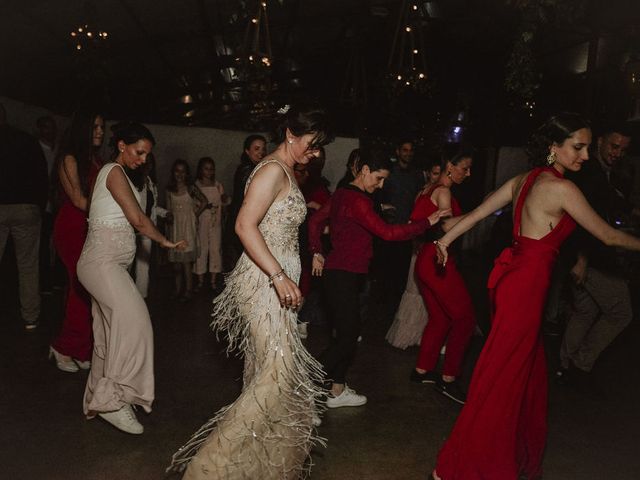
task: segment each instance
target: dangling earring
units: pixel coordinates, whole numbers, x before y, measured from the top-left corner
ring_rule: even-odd
[[[556,153],[554,152],[550,152],[546,158],[546,163],[548,166],[552,166],[556,161]]]

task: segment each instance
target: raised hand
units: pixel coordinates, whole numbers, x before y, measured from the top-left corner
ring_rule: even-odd
[[[451,208],[447,208],[445,209],[440,209],[431,214],[428,218],[429,221],[431,225],[433,225],[437,223],[441,218],[450,217],[452,213],[452,212]]]

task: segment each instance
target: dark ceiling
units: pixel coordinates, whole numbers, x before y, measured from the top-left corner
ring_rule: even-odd
[[[65,115],[82,105],[95,104],[115,118],[129,117],[151,122],[236,127],[245,126],[252,109],[232,92],[221,71],[230,66],[242,48],[246,27],[258,10],[258,2],[234,0],[0,0],[0,94],[50,108]],[[403,0],[266,0],[273,53],[272,79],[275,86],[269,100],[278,105],[300,95],[317,97],[337,110],[343,121],[343,132],[367,128],[368,120],[363,123],[362,112],[385,112],[390,110],[384,81],[389,55]],[[517,7],[535,0],[441,0],[411,2],[418,7],[425,39],[428,72],[432,87],[429,106],[434,112],[468,102],[468,96],[479,96],[479,108],[487,108],[502,98],[504,69],[523,18]],[[590,14],[585,23],[580,13],[563,10],[567,18],[554,18],[551,26],[538,36],[537,55],[551,58],[546,67],[552,74],[572,74],[565,58],[553,59],[556,52],[567,51],[577,65],[595,29],[603,37],[619,31],[638,36],[639,0],[575,0],[555,0],[566,5],[588,4]],[[349,62],[356,58],[363,63],[364,75],[360,83],[366,88],[367,98],[354,102],[343,95]],[[87,23],[94,30],[108,31],[108,38],[97,47],[77,51],[70,32]],[[410,97],[405,99],[404,110],[423,108]]]

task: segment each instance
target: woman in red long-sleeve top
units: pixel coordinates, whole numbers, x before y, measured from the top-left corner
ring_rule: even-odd
[[[423,334],[418,358],[415,369],[411,375],[411,380],[418,383],[433,383],[440,393],[461,404],[465,403],[465,394],[455,380],[459,376],[465,351],[469,343],[476,321],[472,302],[464,281],[452,257],[444,268],[437,264],[435,243],[427,242],[422,247],[416,259],[415,268],[417,283],[429,316],[429,320]],[[449,187],[462,183],[470,174],[472,158],[470,153],[460,153],[447,162],[439,181],[420,195],[417,199],[410,219],[414,221],[425,218],[437,209],[451,208],[454,216],[458,217],[463,214]],[[435,370],[441,349],[446,341],[446,352],[442,375],[438,375]],[[446,226],[450,229],[457,218],[450,221]]]
[[[309,234],[310,248],[313,254],[313,275],[322,275],[329,311],[336,333],[329,346],[319,357],[329,381],[333,384],[326,403],[329,408],[364,405],[367,400],[365,396],[356,393],[346,385],[346,373],[354,357],[360,330],[359,293],[364,282],[373,252],[371,239],[374,235],[389,241],[407,240],[417,236],[449,212],[445,210],[434,211],[429,217],[410,224],[402,225],[385,223],[375,212],[370,194],[381,187],[390,172],[390,162],[385,156],[362,154],[357,176],[349,185],[336,191],[331,200],[309,219]],[[332,248],[325,262],[321,249],[320,237],[328,218]]]

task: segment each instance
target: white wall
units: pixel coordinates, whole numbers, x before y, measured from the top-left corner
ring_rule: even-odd
[[[225,130],[209,128],[146,124],[158,142],[153,151],[155,155],[159,189],[162,197],[168,180],[171,165],[177,157],[185,160],[191,165],[193,175],[199,158],[206,156],[212,157],[216,163],[218,179],[222,182],[227,192],[231,194],[233,175],[240,158],[244,139],[252,132]],[[0,97],[0,102],[6,107],[8,123],[35,135],[35,122],[39,116],[52,115],[57,121],[60,134],[68,122],[67,118],[55,114],[43,108],[30,105],[4,97]],[[358,147],[358,139],[340,137],[326,147],[327,161],[323,174],[331,181],[332,190],[345,171],[346,161],[351,150]],[[104,158],[109,159],[109,153],[105,150]],[[108,144],[108,134],[104,144]],[[268,147],[275,148],[274,144]]]

